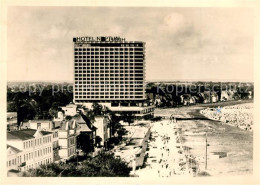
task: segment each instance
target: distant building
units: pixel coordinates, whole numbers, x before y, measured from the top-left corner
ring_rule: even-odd
[[[27,170],[31,168],[35,168],[42,164],[47,164],[53,162],[53,133],[45,131],[36,130],[30,129],[23,130],[19,130],[15,131],[7,132],[7,160],[8,158],[7,165],[8,169],[17,169],[21,171]]]
[[[205,91],[201,93],[199,93],[202,98],[203,101],[201,102],[206,103],[210,103],[211,101],[211,95],[210,91]]]
[[[17,130],[18,126],[17,113],[18,112],[7,112],[7,129],[10,130]]]
[[[248,91],[248,99],[252,99],[253,98],[253,94],[252,91]]]
[[[65,117],[64,116],[63,112],[59,111],[57,114],[57,118],[56,116],[53,120],[54,122],[57,121],[63,121]]]
[[[214,103],[218,101],[218,95],[215,91],[211,91],[211,102]]]
[[[234,93],[230,90],[222,90],[221,93],[221,101],[229,101],[233,99],[233,95]]]
[[[72,103],[69,104],[63,107],[59,107],[64,111],[65,116],[73,116],[77,114],[77,105],[76,105]]]
[[[189,94],[184,94],[180,96],[181,100],[181,103],[182,101],[183,105],[187,105],[194,104],[194,100],[195,102],[194,98],[191,98],[193,97]]]

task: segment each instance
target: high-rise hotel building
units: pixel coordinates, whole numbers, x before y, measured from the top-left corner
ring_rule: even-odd
[[[116,107],[120,107],[120,110],[136,110],[137,107],[143,107],[145,98],[145,43],[140,41],[127,41],[123,38],[117,37],[78,37],[73,38],[74,46],[74,102],[77,104],[83,104],[88,107],[94,102],[102,103],[112,109],[119,109]]]

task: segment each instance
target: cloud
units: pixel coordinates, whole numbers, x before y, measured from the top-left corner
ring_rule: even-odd
[[[237,79],[252,79],[253,67],[253,12],[247,9],[217,8],[151,8],[97,7],[12,7],[8,9],[8,66],[14,67],[18,66],[21,72],[10,70],[8,72],[8,79],[11,80],[19,79],[56,80],[72,81],[73,62],[72,51],[73,46],[72,37],[79,36],[101,36],[112,35],[124,37],[128,40],[137,40],[146,42],[146,49],[147,79],[169,79],[196,78],[205,79],[212,76],[221,79],[234,77]],[[240,75],[230,73],[235,63]],[[26,75],[27,71],[31,72]],[[206,72],[209,69],[210,73]]]
[[[172,13],[167,15],[163,18],[162,23],[163,23],[160,28],[163,31],[167,32],[171,34],[175,34],[181,30],[185,29],[185,28],[187,25],[187,23],[184,16],[182,14],[176,13]]]

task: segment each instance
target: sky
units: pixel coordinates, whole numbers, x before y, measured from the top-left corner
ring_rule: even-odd
[[[146,41],[146,81],[153,81],[195,80],[205,81],[209,80],[216,81],[253,81],[254,47],[254,19],[252,10],[245,8],[189,8],[133,7],[45,7],[13,6],[8,8],[7,49],[7,81],[54,81],[73,82],[73,45],[72,38],[82,36],[119,36],[129,41]]]

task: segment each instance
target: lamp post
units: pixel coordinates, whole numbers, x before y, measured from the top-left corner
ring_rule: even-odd
[[[205,155],[205,170],[207,170],[207,149],[208,145],[207,136],[208,128],[208,124],[206,124],[206,136],[205,140],[206,144],[206,148],[205,152],[206,150]]]

